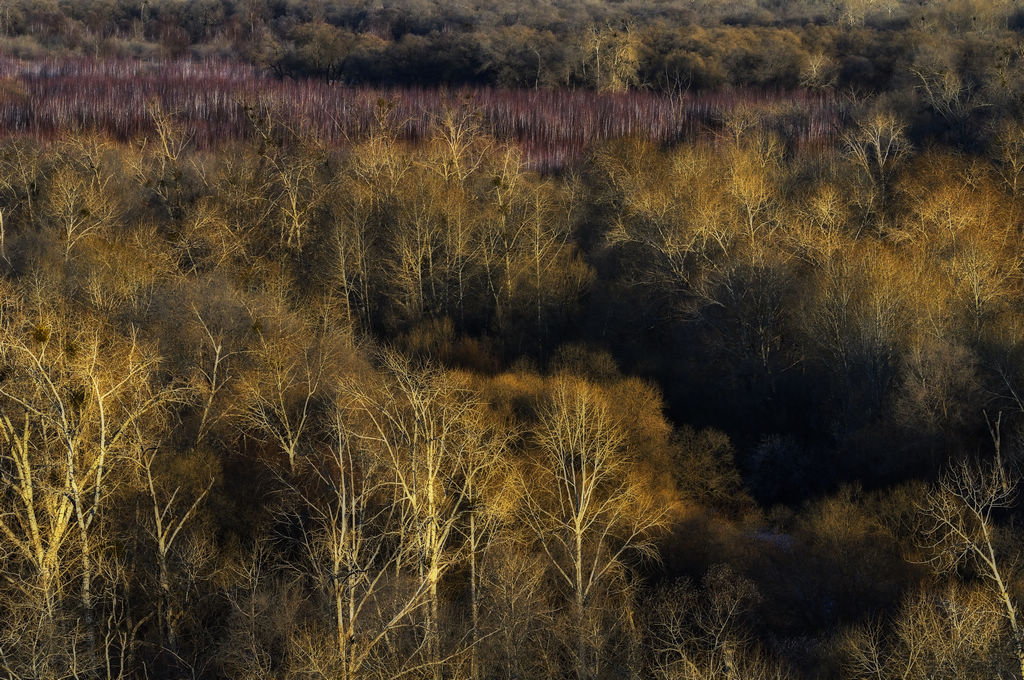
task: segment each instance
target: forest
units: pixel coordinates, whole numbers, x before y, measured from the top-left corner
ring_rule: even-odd
[[[12,680],[963,680],[1024,679],[1024,274],[1024,13],[1013,0],[514,0],[510,3],[414,0],[10,0],[0,3],[0,678]]]

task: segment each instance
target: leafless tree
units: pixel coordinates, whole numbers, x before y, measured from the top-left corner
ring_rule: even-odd
[[[534,433],[539,455],[526,473],[521,515],[571,604],[574,629],[574,645],[569,651],[576,676],[581,680],[593,678],[600,663],[600,632],[595,639],[592,635],[595,618],[609,587],[624,584],[631,559],[656,557],[652,539],[667,521],[667,509],[656,500],[633,470],[623,427],[615,421],[599,389],[576,378],[557,378]]]
[[[229,385],[239,379],[235,371],[237,358],[243,355],[244,350],[227,344],[230,340],[223,330],[212,328],[203,317],[199,309],[193,305],[193,311],[203,332],[200,360],[196,365],[197,375],[195,394],[199,398],[201,406],[200,418],[196,433],[195,446],[202,444],[209,432],[217,423],[231,415],[238,406],[230,401],[218,409],[214,405]]]
[[[259,367],[251,377],[246,387],[248,407],[243,420],[258,432],[267,437],[286,455],[289,469],[294,472],[298,467],[305,443],[313,428],[317,400],[323,395],[328,345],[320,342],[306,343],[301,335],[290,334],[276,338],[264,334],[252,355]]]
[[[425,592],[424,623],[425,665],[432,677],[442,678],[447,659],[463,650],[444,651],[441,642],[441,579],[465,559],[468,547],[462,533],[467,525],[478,520],[473,511],[473,483],[480,485],[482,469],[479,461],[490,441],[480,401],[459,377],[434,368],[415,368],[397,354],[387,352],[382,358],[385,379],[370,388],[356,383],[344,386],[339,393],[349,395],[345,407],[356,426],[351,433],[359,446],[370,447],[386,466],[386,480],[399,513],[396,529],[405,553],[395,564],[395,570],[407,569],[414,573]]]
[[[215,480],[211,479],[187,506],[177,504],[178,497],[182,490],[182,486],[176,486],[169,496],[154,482],[153,465],[157,453],[155,450],[141,455],[139,463],[144,473],[154,526],[146,528],[155,545],[157,558],[159,593],[158,619],[168,650],[173,654],[177,654],[178,644],[178,620],[182,614],[178,609],[172,589],[172,578],[171,555],[182,529],[193,517],[212,487]]]
[[[354,431],[345,406],[339,405],[334,411],[329,440],[303,467],[303,477],[296,482],[286,481],[288,487],[299,499],[309,518],[302,532],[307,566],[329,602],[332,634],[328,635],[314,628],[293,638],[297,667],[348,680],[374,676],[380,665],[376,662],[403,631],[414,626],[418,612],[427,605],[430,593],[428,580],[406,587],[399,572],[404,555],[404,546],[392,536],[399,527],[401,508],[392,503],[390,467],[373,446],[366,446]]]
[[[913,680],[929,678],[954,680],[960,678],[989,676],[1001,635],[999,615],[993,610],[999,606],[986,591],[953,583],[942,589],[925,588],[908,596],[888,626],[880,621],[873,621],[844,633],[840,645],[845,655],[847,673],[858,680]]]
[[[101,325],[91,328],[52,308],[32,321],[23,317],[3,328],[3,351],[12,372],[0,386],[3,414],[2,424],[4,481],[16,501],[0,510],[0,538],[24,568],[13,583],[40,604],[40,614],[57,622],[66,604],[78,611],[89,658],[94,662],[102,651],[104,623],[100,605],[115,584],[104,583],[108,548],[114,538],[109,532],[109,498],[130,476],[130,463],[142,440],[159,430],[162,409],[182,396],[180,388],[161,384],[154,377],[160,360],[135,332],[119,339]],[[78,603],[67,599],[63,590],[77,580]]]
[[[1012,585],[1020,555],[1012,542],[1007,543],[997,522],[999,512],[1015,505],[1019,486],[1019,477],[1007,469],[1002,458],[1000,428],[1000,418],[990,425],[995,451],[994,459],[987,462],[956,461],[951,464],[937,486],[930,493],[920,509],[927,522],[923,534],[928,562],[940,573],[948,573],[959,568],[968,568],[974,571],[988,586],[999,605],[1009,629],[1020,672],[1024,675],[1024,639]]]
[[[760,597],[753,583],[727,566],[719,565],[708,571],[699,590],[684,582],[676,582],[661,592],[648,613],[652,671],[655,677],[664,680],[781,680],[789,676],[782,667],[765,656],[758,648],[744,620]]]
[[[888,190],[896,170],[909,151],[910,146],[905,134],[905,125],[894,113],[882,110],[866,114],[852,131],[844,135],[847,151],[852,161],[864,174],[880,199]]]

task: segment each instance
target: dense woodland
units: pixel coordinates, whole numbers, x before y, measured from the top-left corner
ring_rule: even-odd
[[[22,1],[0,4],[0,591],[0,678],[20,679],[323,679],[988,680],[1024,674],[1024,553],[1019,499],[1024,451],[1024,143],[1021,15],[1012,2],[538,2],[474,8],[460,3]]]
[[[237,57],[287,76],[315,75],[349,83],[424,85],[485,84],[512,87],[589,87],[601,89],[648,88],[675,92],[731,86],[850,88],[878,93],[907,87],[922,78],[934,78],[933,91],[947,91],[952,84],[944,75],[970,89],[986,89],[987,94],[1020,92],[1018,34],[1024,27],[1024,12],[1014,0],[513,0],[506,2],[388,0],[6,0],[0,9],[0,44],[6,53],[28,58],[73,54],[113,57]],[[982,85],[994,77],[1004,80],[987,89]]]

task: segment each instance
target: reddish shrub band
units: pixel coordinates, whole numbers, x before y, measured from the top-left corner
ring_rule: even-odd
[[[758,110],[763,123],[796,146],[832,143],[843,111],[836,98],[806,91],[730,91],[674,97],[650,92],[598,93],[582,90],[516,90],[485,88],[438,89],[353,87],[321,80],[284,80],[266,76],[250,65],[227,61],[174,61],[108,60],[81,58],[32,61],[4,58],[0,60],[0,134],[27,134],[44,139],[80,127],[100,129],[119,139],[129,139],[151,129],[146,104],[154,99],[191,129],[196,145],[206,149],[226,139],[245,137],[252,132],[245,106],[259,102],[271,105],[295,125],[329,143],[364,135],[375,123],[382,102],[389,102],[391,119],[400,123],[407,138],[415,140],[425,135],[436,115],[455,105],[479,112],[484,129],[499,139],[520,143],[531,165],[540,170],[557,169],[578,160],[592,143],[636,135],[665,143],[699,137],[740,105]]]

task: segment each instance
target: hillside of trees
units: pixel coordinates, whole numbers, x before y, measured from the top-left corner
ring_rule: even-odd
[[[1024,678],[1024,539],[1020,501],[1024,444],[1024,138],[1021,15],[1013,2],[521,2],[522,7],[419,2],[22,2],[0,4],[0,677],[17,679],[518,680],[983,680]]]

